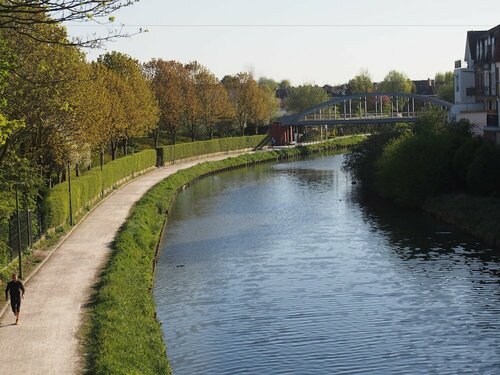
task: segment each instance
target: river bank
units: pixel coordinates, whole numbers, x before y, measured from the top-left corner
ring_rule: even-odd
[[[494,247],[500,248],[500,200],[489,197],[479,197],[466,194],[447,194],[428,199],[424,204],[422,208],[424,211],[441,220],[448,223]]]
[[[133,208],[128,219],[115,240],[112,254],[98,287],[95,299],[91,309],[89,322],[85,330],[85,350],[88,360],[87,369],[88,373],[122,373],[139,372],[143,374],[169,373],[170,369],[165,353],[161,328],[156,319],[155,304],[151,294],[154,265],[158,243],[168,210],[178,190],[202,176],[225,170],[267,161],[274,161],[329,150],[347,148],[363,140],[360,135],[348,138],[336,139],[321,144],[284,150],[253,153],[210,163],[203,163],[176,173],[156,185],[145,194]]]

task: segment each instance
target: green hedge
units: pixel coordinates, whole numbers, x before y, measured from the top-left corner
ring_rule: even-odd
[[[72,206],[74,214],[87,205],[104,191],[112,187],[116,182],[142,170],[155,166],[156,162],[156,154],[155,150],[144,150],[144,151],[115,160],[104,165],[102,172],[98,166],[78,177],[71,180],[72,198]],[[45,229],[59,226],[69,222],[69,210],[68,183],[64,182],[55,186],[49,193],[44,201],[43,208],[44,225]]]
[[[159,148],[163,154],[163,160],[164,164],[180,159],[207,154],[250,148],[256,147],[267,135],[259,135],[255,136],[250,136],[226,138],[217,139],[206,141],[202,141],[165,146]]]
[[[73,178],[71,183],[72,193],[72,206],[74,214],[88,205],[90,201],[96,198],[104,191],[113,187],[116,182],[142,170],[155,166],[157,162],[157,153],[161,149],[164,154],[164,162],[186,158],[207,154],[255,147],[266,135],[226,138],[167,146],[156,150],[147,150],[112,161],[104,165],[102,173],[99,167],[94,168],[77,178]],[[49,193],[43,204],[44,229],[61,226],[69,222],[69,212],[68,183],[64,182],[54,187]]]
[[[205,162],[177,172],[162,181],[149,190],[132,209],[131,214],[115,240],[113,252],[99,284],[95,302],[90,313],[89,325],[86,331],[87,372],[94,374],[167,374],[171,373],[166,354],[161,327],[155,317],[155,304],[151,292],[153,284],[153,264],[166,212],[179,189],[199,177],[219,171],[266,161],[278,160],[313,153],[325,149],[342,149],[362,140],[362,136],[330,141],[321,147],[316,145],[298,148],[248,154],[213,162]]]

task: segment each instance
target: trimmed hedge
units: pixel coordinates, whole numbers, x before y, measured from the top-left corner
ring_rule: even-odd
[[[156,150],[150,149],[112,161],[104,165],[102,172],[98,166],[78,177],[71,180],[73,213],[74,217],[80,210],[88,206],[104,192],[114,187],[117,182],[143,170],[153,167],[157,164],[158,153],[163,152],[165,162],[181,159],[208,154],[256,147],[267,135],[226,138],[166,146]],[[64,182],[54,187],[44,201],[42,210],[44,229],[54,228],[65,224],[69,222],[68,182]]]
[[[297,148],[247,154],[218,161],[201,163],[190,168],[178,171],[151,188],[134,206],[129,217],[115,240],[113,252],[98,287],[95,303],[90,313],[89,326],[86,335],[86,350],[88,354],[87,373],[96,374],[171,374],[167,357],[161,327],[156,318],[154,299],[151,292],[154,278],[154,264],[156,251],[165,219],[165,213],[170,206],[178,190],[198,178],[215,172],[266,161],[274,161],[291,157],[309,154],[328,149],[342,149],[362,140],[362,137],[352,137],[325,142],[321,148],[317,145]]]
[[[72,178],[71,182],[73,215],[88,205],[105,191],[111,188],[119,181],[141,171],[155,166],[156,162],[156,154],[155,150],[144,150],[144,151],[112,161],[104,165],[101,172],[100,167],[96,167],[76,178]],[[44,225],[45,229],[57,227],[69,222],[69,214],[68,181],[57,185],[50,191],[43,204],[43,209]]]
[[[255,136],[249,136],[239,137],[223,138],[206,141],[202,141],[165,146],[159,148],[163,154],[163,161],[165,165],[175,160],[213,153],[252,148],[256,147],[267,135],[259,135]]]

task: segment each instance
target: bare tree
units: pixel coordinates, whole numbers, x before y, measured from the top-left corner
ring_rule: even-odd
[[[106,1],[98,0],[0,0],[0,30],[9,29],[39,42],[86,47],[98,47],[104,42],[122,36],[130,36],[123,33],[122,27],[113,24],[114,18],[111,14],[121,8],[131,5],[140,0],[110,0]],[[44,24],[58,24],[64,22],[88,22],[90,21],[107,26],[106,34],[100,35],[96,33],[67,40],[67,39],[40,37],[35,31],[32,26]]]

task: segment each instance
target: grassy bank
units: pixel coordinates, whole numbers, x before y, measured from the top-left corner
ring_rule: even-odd
[[[166,213],[179,189],[200,177],[220,171],[266,161],[273,161],[327,150],[342,149],[362,140],[362,136],[332,140],[321,145],[249,154],[214,162],[202,163],[174,174],[150,189],[132,209],[130,216],[115,240],[113,252],[98,287],[94,302],[91,308],[88,326],[85,333],[86,338],[85,346],[88,357],[87,373],[95,374],[168,374],[170,370],[162,337],[161,327],[155,317],[155,305],[151,292],[153,284],[153,267],[158,244],[164,223]]]
[[[492,246],[500,247],[500,200],[495,198],[485,197],[478,197],[466,194],[449,194],[428,199],[423,207],[425,211],[438,218],[457,227]]]

